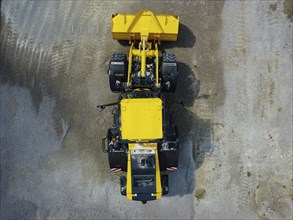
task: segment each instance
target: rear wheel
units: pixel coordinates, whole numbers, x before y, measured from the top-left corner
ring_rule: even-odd
[[[120,132],[119,129],[115,128],[110,128],[112,129],[108,129],[107,137],[108,143],[108,157],[110,169],[114,172],[123,171],[127,171],[127,154],[126,150],[127,146],[124,144],[121,143],[117,140],[117,136],[118,138]]]
[[[159,145],[159,152],[160,170],[163,171],[176,171],[178,166],[179,154],[179,152],[178,143],[174,141],[170,142],[165,142]]]
[[[163,171],[167,170],[171,171],[175,171],[177,170],[179,155],[179,149],[178,140],[177,142],[179,135],[177,129],[172,119],[170,111],[166,110],[165,114],[164,125],[164,136],[165,142],[159,144],[159,154],[160,170]]]

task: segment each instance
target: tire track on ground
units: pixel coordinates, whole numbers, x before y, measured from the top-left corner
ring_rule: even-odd
[[[242,57],[246,54],[247,50],[247,36],[246,32],[247,32],[246,28],[246,24],[245,17],[246,17],[245,12],[246,8],[245,7],[245,3],[243,2],[238,3],[240,4],[239,12],[236,17],[236,25],[238,28],[238,32],[237,37],[235,41],[235,54],[238,59],[239,59],[238,61],[240,62]]]

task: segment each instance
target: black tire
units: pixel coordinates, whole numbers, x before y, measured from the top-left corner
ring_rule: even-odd
[[[127,171],[127,154],[123,148],[117,149],[112,146],[109,146],[108,157],[110,169],[117,168],[115,169],[120,169],[125,172]]]
[[[126,171],[127,169],[127,160],[126,145],[121,143],[116,139],[120,134],[120,133],[119,129],[115,128],[110,128],[107,133],[108,147],[108,157],[110,169],[115,168],[119,169],[119,167],[122,171]],[[115,138],[114,142],[111,142],[113,138]]]
[[[123,52],[115,52],[112,54],[111,61],[124,61],[122,60],[126,59],[126,54]]]
[[[176,89],[177,85],[178,71],[177,66],[176,57],[174,53],[164,53],[163,56],[161,67],[161,78],[162,92],[167,92],[174,93]]]
[[[167,168],[174,167],[178,167],[179,154],[178,145],[176,142],[170,142],[168,143],[169,147],[167,149],[163,149],[163,145],[159,146],[160,150],[159,149],[159,154],[160,170],[162,171],[166,171]]]
[[[176,62],[176,55],[173,53],[164,53],[163,56],[163,62]]]
[[[126,81],[127,75],[127,66],[128,66],[126,54],[122,52],[115,52],[114,54],[113,52],[111,59],[109,63],[109,71],[108,69],[109,77],[109,81],[110,87],[112,92],[120,92],[124,90],[124,85]]]

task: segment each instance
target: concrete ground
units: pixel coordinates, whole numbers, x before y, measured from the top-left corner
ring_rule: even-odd
[[[3,0],[1,7],[0,111],[1,179],[1,219],[170,219],[292,219],[293,204],[292,139],[292,0],[278,1],[166,1],[78,1],[63,0],[55,1]],[[162,50],[176,52],[180,73],[179,84],[174,97],[188,101],[186,107],[176,105],[172,106],[173,115],[180,132],[181,149],[178,171],[170,175],[170,194],[158,201],[149,202],[145,205],[138,202],[129,201],[119,193],[119,175],[109,172],[107,156],[101,152],[101,140],[112,123],[111,108],[99,113],[95,105],[115,101],[118,95],[110,92],[107,74],[107,65],[112,52],[117,51],[128,52],[128,48],[111,39],[110,20],[112,13],[134,13],[141,8],[147,8],[157,13],[171,13],[179,16],[181,21],[178,43],[162,43]]]

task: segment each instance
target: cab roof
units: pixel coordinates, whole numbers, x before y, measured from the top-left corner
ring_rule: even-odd
[[[122,139],[130,140],[135,141],[144,141],[157,139],[161,139],[163,136],[163,131],[162,100],[159,98],[126,98],[121,100],[120,104],[121,112],[121,127],[120,127]]]

